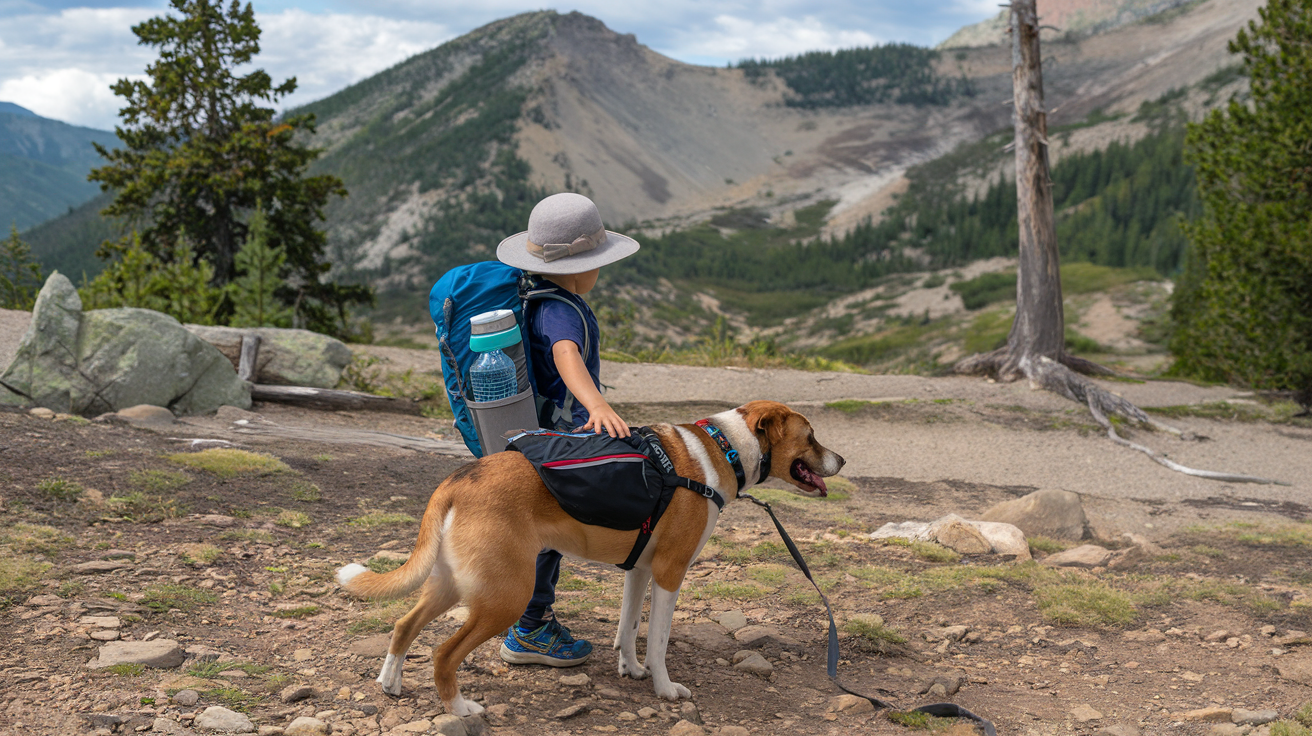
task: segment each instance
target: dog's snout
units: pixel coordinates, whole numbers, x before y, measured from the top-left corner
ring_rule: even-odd
[[[840,469],[844,466],[846,462],[844,458],[840,454],[835,453],[835,457],[837,458],[838,468]]]

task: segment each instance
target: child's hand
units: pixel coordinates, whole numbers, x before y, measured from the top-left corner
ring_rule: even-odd
[[[629,436],[631,430],[621,417],[607,404],[603,401],[602,405],[595,410],[590,412],[590,419],[581,429],[585,431],[592,430],[599,434],[608,433],[612,438]]]

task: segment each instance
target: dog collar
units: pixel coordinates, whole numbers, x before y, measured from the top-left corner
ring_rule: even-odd
[[[722,430],[715,425],[708,419],[703,419],[694,423],[699,427],[706,431],[724,454],[725,460],[729,462],[734,472],[739,492],[747,486],[745,472],[738,452],[734,449]],[[768,474],[770,466],[770,456],[769,452],[763,452],[758,472],[757,483],[763,482]]]

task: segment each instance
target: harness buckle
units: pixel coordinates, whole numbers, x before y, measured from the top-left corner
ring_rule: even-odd
[[[726,453],[725,457],[731,464],[737,462],[739,458],[738,450],[730,450]]]

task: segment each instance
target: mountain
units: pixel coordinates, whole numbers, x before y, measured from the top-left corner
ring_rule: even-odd
[[[21,230],[66,212],[95,196],[99,191],[99,186],[86,180],[89,170],[100,163],[100,158],[91,145],[93,141],[112,147],[118,141],[114,133],[71,125],[42,117],[13,103],[0,102],[0,226],[15,224]]]
[[[1187,11],[1189,6],[1200,4],[1200,0],[1038,0],[1037,7],[1042,23],[1065,38],[1073,39],[1090,36],[1147,18],[1154,18],[1159,22],[1166,19],[1169,11]],[[1006,43],[1009,20],[1009,10],[1003,9],[995,16],[979,23],[964,27],[938,45],[939,49],[1000,45]]]
[[[788,225],[823,212],[825,234],[842,234],[896,202],[912,166],[958,167],[962,156],[941,158],[965,146],[982,150],[969,171],[950,169],[982,192],[1009,166],[997,134],[1010,123],[1010,52],[999,44],[936,51],[896,45],[716,68],[693,66],[669,59],[584,14],[543,11],[499,20],[297,110],[316,114],[320,126],[311,143],[325,151],[312,169],[343,177],[351,196],[332,202],[327,212],[331,259],[340,273],[406,294],[423,290],[453,264],[489,258],[500,239],[523,228],[532,205],[546,193],[573,189],[594,197],[609,228],[628,227],[647,237],[708,222],[732,230],[741,221]],[[1106,27],[1093,22],[1045,41],[1044,79],[1052,130],[1063,129],[1061,155],[1104,148],[1115,140],[1136,141],[1153,130],[1136,115],[1141,106],[1178,89],[1193,88],[1234,64],[1225,44],[1256,12],[1261,0],[1198,0]],[[93,230],[66,222],[58,226],[65,235]],[[62,241],[66,253],[95,249]],[[1147,8],[1140,0],[1123,0],[1117,7]],[[49,223],[94,216],[86,210]]]

